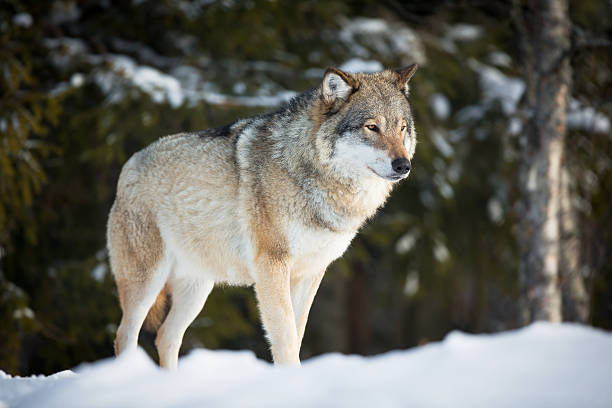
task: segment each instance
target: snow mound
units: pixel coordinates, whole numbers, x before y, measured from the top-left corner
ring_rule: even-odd
[[[78,367],[75,374],[64,372],[47,377],[15,378],[0,372],[0,406],[37,407],[134,407],[147,406],[162,407],[241,406],[294,407],[308,406],[385,407],[414,406],[441,407],[612,407],[612,334],[579,325],[538,323],[520,330],[492,335],[470,335],[458,332],[450,333],[444,341],[404,351],[396,351],[373,357],[365,357],[330,354],[307,360],[301,369],[290,367],[275,367],[258,359],[250,352],[238,352],[197,350],[182,358],[177,372],[169,373],[159,369],[142,350],[136,350],[120,357]]]

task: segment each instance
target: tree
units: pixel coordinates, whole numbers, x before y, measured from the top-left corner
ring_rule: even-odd
[[[570,62],[570,26],[567,0],[530,0],[522,5],[516,2],[514,10],[522,48],[526,83],[526,102],[527,122],[526,137],[522,144],[520,171],[520,182],[521,196],[520,201],[521,221],[519,225],[519,240],[520,262],[519,271],[522,300],[525,307],[524,321],[528,322],[537,320],[562,321],[562,298],[560,284],[560,265],[564,259],[561,254],[562,234],[560,224],[560,216],[563,205],[563,191],[567,191],[562,184],[562,164],[567,126],[566,118],[570,88],[571,71]]]
[[[43,141],[51,125],[55,125],[61,112],[60,105],[61,95],[41,92],[40,80],[33,68],[35,56],[42,48],[41,27],[34,22],[30,14],[20,13],[25,6],[17,2],[7,2],[0,10],[0,73],[0,128],[0,260],[13,253],[15,245],[13,235],[18,231],[30,245],[37,240],[37,228],[31,210],[36,196],[46,181],[46,175],[41,161],[53,151],[50,145]],[[0,324],[3,332],[0,336],[0,359],[8,369],[15,370],[18,364],[18,355],[21,347],[20,336],[24,333],[38,331],[34,314],[31,309],[27,292],[9,276],[5,272],[0,261]],[[47,9],[44,5],[39,7],[43,11]]]

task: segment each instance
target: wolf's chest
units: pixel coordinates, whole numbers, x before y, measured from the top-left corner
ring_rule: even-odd
[[[317,273],[326,268],[331,262],[339,257],[345,252],[354,236],[355,232],[335,232],[328,230],[306,226],[299,222],[295,222],[290,225],[288,233],[288,240],[290,251],[290,256],[295,269],[303,271],[310,271]]]

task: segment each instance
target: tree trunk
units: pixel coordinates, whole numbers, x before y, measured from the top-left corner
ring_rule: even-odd
[[[561,236],[560,251],[560,271],[562,294],[563,320],[586,323],[589,317],[589,296],[585,286],[584,278],[582,272],[582,263],[580,253],[579,233],[575,210],[572,198],[572,182],[571,175],[564,162],[561,184],[561,209],[559,217],[559,223]]]
[[[566,0],[529,0],[523,7],[516,5],[516,13],[524,52],[524,63],[527,85],[526,99],[528,118],[526,139],[523,143],[520,168],[521,202],[521,219],[519,235],[521,295],[524,308],[523,313],[525,323],[537,320],[562,321],[562,300],[560,284],[560,252],[561,232],[559,222],[561,203],[561,167],[566,131],[566,118],[571,72],[569,61],[569,30],[568,7]]]

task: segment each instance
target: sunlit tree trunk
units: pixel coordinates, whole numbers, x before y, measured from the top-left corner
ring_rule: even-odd
[[[566,117],[569,94],[571,70],[568,51],[570,46],[569,31],[568,5],[566,0],[531,0],[522,4],[516,3],[515,11],[524,53],[523,63],[527,85],[526,103],[528,116],[526,134],[522,149],[520,172],[521,198],[521,220],[519,234],[520,262],[520,283],[525,323],[537,320],[562,321],[562,301],[560,276],[561,248],[561,231],[560,227],[562,159],[566,132]]]
[[[586,323],[589,317],[589,295],[586,289],[582,269],[582,264],[580,250],[579,231],[575,208],[573,204],[572,177],[567,165],[564,165],[561,176],[561,210],[559,216],[559,221],[561,237],[560,250],[560,274],[562,293],[563,320]]]

